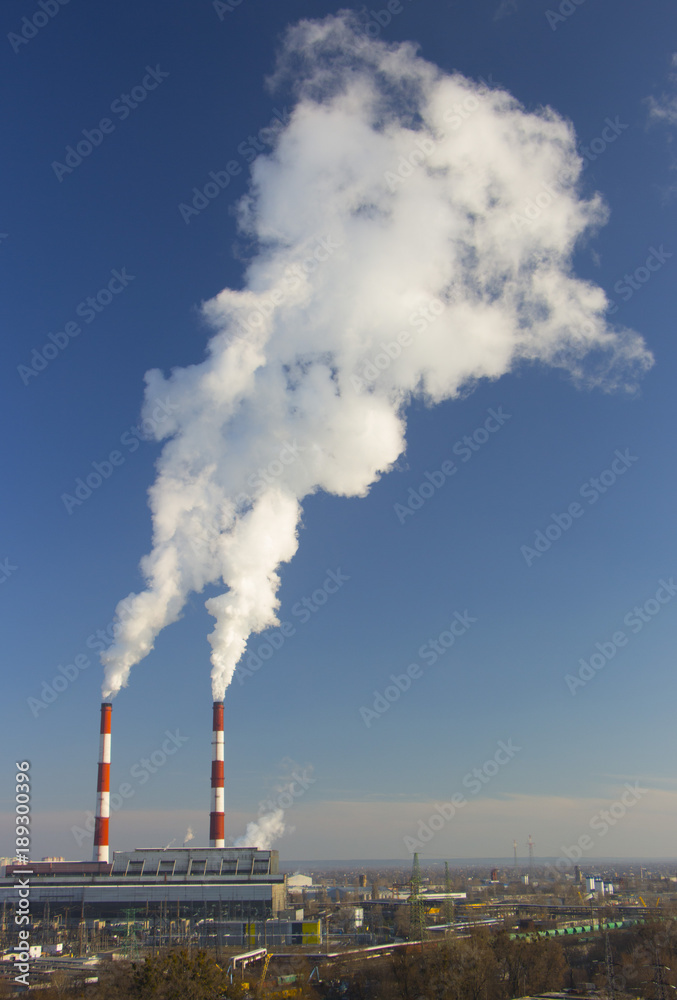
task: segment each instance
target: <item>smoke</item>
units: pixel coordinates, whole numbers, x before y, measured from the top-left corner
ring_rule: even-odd
[[[582,166],[572,126],[548,108],[527,112],[508,92],[443,72],[417,55],[415,46],[366,39],[348,12],[289,28],[271,87],[292,87],[296,103],[287,126],[280,126],[273,152],[254,161],[249,193],[240,203],[239,227],[256,248],[241,290],[226,288],[202,308],[214,332],[204,361],[165,376],[155,369],[146,374],[146,408],[159,398],[167,399],[168,419],[155,427],[157,439],[167,438],[150,495],[154,531],[152,551],[140,561],[147,588],[120,604],[117,642],[104,653],[106,699],[126,685],[131,667],[149,653],[160,630],[178,618],[189,594],[218,583],[225,591],[205,603],[216,624],[211,635],[213,698],[221,701],[250,635],[276,624],[278,567],[295,555],[302,499],[320,489],[341,496],[364,496],[405,450],[406,406],[415,395],[432,405],[531,362],[561,368],[580,386],[628,390],[653,361],[638,334],[606,325],[604,291],[572,274],[572,253],[606,218],[601,197],[584,198],[577,185]]]
[[[284,810],[279,807],[272,811],[259,817],[257,821],[250,821],[243,836],[235,840],[233,847],[244,847],[257,848],[261,850],[267,850],[271,848],[274,842],[287,832],[291,832],[284,822]]]
[[[288,827],[284,820],[285,810],[290,808],[295,801],[304,796],[306,792],[316,781],[313,775],[314,767],[310,764],[302,766],[287,756],[280,762],[283,769],[283,774],[278,781],[272,797],[259,803],[259,819],[248,824],[244,835],[235,841],[234,847],[257,847],[261,849],[269,849],[276,840],[286,834],[294,832],[294,827]]]
[[[191,827],[189,826],[187,830],[186,834],[184,838],[183,845],[185,846],[186,844],[194,839],[194,835]]]

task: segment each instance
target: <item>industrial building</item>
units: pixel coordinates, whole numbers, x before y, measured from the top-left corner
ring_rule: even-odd
[[[109,832],[112,704],[104,702],[101,707],[93,861],[66,862],[52,858],[40,863],[6,864],[0,883],[0,899],[4,921],[19,904],[18,879],[30,882],[30,911],[32,920],[61,917],[66,921],[113,921],[134,918],[166,921],[188,921],[194,927],[198,921],[264,921],[277,917],[286,907],[285,877],[279,873],[278,851],[224,846],[224,763],[223,702],[214,702],[212,718],[211,805],[209,818],[210,847],[174,849],[154,848],[115,852],[111,863],[109,859]]]
[[[41,863],[30,865],[8,865],[0,882],[0,901],[9,908],[17,902],[16,880],[30,871],[30,898],[32,915],[41,916],[45,907],[52,916],[61,915],[81,919],[122,920],[131,909],[140,915],[154,916],[160,913],[173,919],[264,920],[278,915],[286,906],[284,876],[279,874],[278,852],[244,848],[197,848],[170,850],[154,848],[115,853],[112,863],[96,862]]]
[[[250,948],[267,947],[320,945],[322,941],[322,925],[320,920],[296,920],[275,919],[263,921],[201,921],[196,928],[199,943],[203,946],[209,945],[246,947]]]

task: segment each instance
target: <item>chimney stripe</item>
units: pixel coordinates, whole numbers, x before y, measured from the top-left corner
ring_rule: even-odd
[[[110,770],[111,748],[111,725],[112,705],[108,703],[101,703],[101,714],[99,756],[97,775],[97,789],[93,860],[108,863],[109,859],[109,824],[110,802]]]
[[[210,813],[210,846],[224,846],[225,835],[224,828],[224,813]],[[220,841],[220,844],[215,842]]]
[[[224,795],[224,709],[223,702],[213,702],[212,740],[211,799],[210,826],[210,847],[221,848],[225,846]]]
[[[110,814],[110,798],[108,792],[101,792],[97,797],[97,816],[100,818],[108,818]]]

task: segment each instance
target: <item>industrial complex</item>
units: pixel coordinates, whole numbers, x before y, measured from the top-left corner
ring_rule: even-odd
[[[285,879],[279,872],[278,851],[224,846],[224,703],[214,702],[212,716],[210,847],[171,850],[156,848],[117,852],[109,858],[111,735],[112,705],[105,701],[101,706],[93,861],[48,861],[32,864],[8,864],[0,881],[0,901],[5,919],[17,902],[16,879],[27,875],[30,879],[30,895],[32,911],[84,921],[121,920],[132,911],[148,919],[159,914],[175,921],[264,921],[279,917],[286,907]]]
[[[93,857],[86,861],[7,859],[0,871],[2,963],[0,978],[19,986],[27,981],[10,974],[28,967],[44,986],[57,971],[66,972],[80,982],[97,982],[97,976],[85,977],[90,965],[163,953],[173,947],[205,950],[241,979],[248,965],[256,982],[263,984],[272,960],[273,982],[265,987],[271,997],[299,996],[303,977],[330,975],[335,963],[387,962],[397,949],[403,957],[416,941],[428,951],[450,937],[462,940],[479,929],[508,935],[511,949],[523,942],[567,938],[583,955],[603,936],[609,950],[609,930],[628,935],[655,918],[659,899],[677,902],[676,877],[670,867],[648,880],[643,867],[637,875],[608,868],[596,875],[585,875],[577,865],[563,873],[558,866],[536,866],[531,835],[527,867],[518,866],[515,842],[513,863],[452,872],[445,862],[443,875],[433,864],[424,878],[417,854],[411,870],[384,865],[382,870],[326,871],[317,879],[308,873],[282,874],[277,850],[225,846],[223,702],[213,703],[209,846],[173,849],[154,847],[115,852],[111,858],[109,844],[112,705],[101,704]],[[292,955],[302,955],[310,970],[289,972]],[[18,887],[30,885],[29,914]],[[590,986],[582,969],[588,959],[581,958],[580,982]],[[29,922],[23,938],[16,924]],[[390,975],[391,966],[381,965],[381,975]]]

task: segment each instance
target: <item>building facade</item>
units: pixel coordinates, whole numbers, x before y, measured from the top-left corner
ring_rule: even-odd
[[[46,905],[51,915],[63,914],[77,919],[119,920],[131,911],[151,918],[159,913],[175,919],[262,920],[277,916],[286,906],[285,878],[279,872],[278,851],[263,851],[252,848],[186,848],[174,850],[151,848],[115,853],[112,863],[90,862],[49,862],[24,865],[8,865],[0,882],[0,901],[10,909],[18,904],[17,880],[28,877],[30,881],[30,902],[33,919],[41,916]]]

